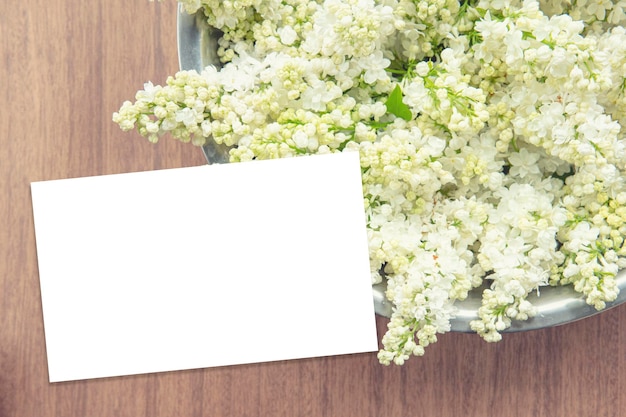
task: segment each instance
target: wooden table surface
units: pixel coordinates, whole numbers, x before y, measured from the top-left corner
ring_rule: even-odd
[[[502,343],[488,344],[473,334],[446,334],[422,358],[412,358],[404,367],[378,365],[375,353],[50,384],[48,378],[30,190],[29,182],[55,179],[199,165],[204,162],[199,149],[166,139],[154,146],[133,133],[123,133],[111,120],[111,114],[149,80],[159,84],[177,70],[175,1],[115,0],[100,2],[49,0],[5,1],[0,18],[0,190],[0,417],[199,416],[336,416],[340,417],[467,416],[625,416],[626,408],[626,305],[587,319],[557,328],[506,335]],[[385,332],[386,320],[378,317],[379,334]]]

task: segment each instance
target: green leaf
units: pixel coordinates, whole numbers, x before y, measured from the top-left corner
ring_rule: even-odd
[[[385,104],[388,112],[409,122],[413,118],[412,113],[409,107],[402,101],[403,95],[400,86],[396,84],[396,86],[389,96]]]

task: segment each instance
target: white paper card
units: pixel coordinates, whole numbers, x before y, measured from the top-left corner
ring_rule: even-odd
[[[376,351],[377,343],[358,153],[346,153],[39,182],[31,185],[50,382]]]

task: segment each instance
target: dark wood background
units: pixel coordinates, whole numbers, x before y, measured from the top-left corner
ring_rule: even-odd
[[[404,367],[378,365],[375,353],[51,384],[48,378],[29,183],[34,181],[199,165],[204,162],[200,150],[165,139],[153,146],[135,134],[123,133],[111,120],[111,114],[147,80],[161,83],[178,69],[175,30],[176,2],[151,3],[146,0],[110,0],[101,2],[49,0],[5,0],[0,14],[0,346],[0,417],[196,416],[383,416],[387,417],[422,416],[626,416],[626,305],[559,328],[507,335],[499,344],[487,344],[473,334],[446,334],[422,358],[413,358]],[[385,330],[386,320],[378,318],[379,333]]]

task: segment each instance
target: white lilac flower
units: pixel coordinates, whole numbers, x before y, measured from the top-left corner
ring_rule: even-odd
[[[222,62],[201,72],[179,71],[162,86],[148,83],[112,117],[124,131],[134,129],[154,143],[164,134],[199,146],[210,140],[230,146],[230,162],[357,150],[360,155],[372,283],[385,282],[393,310],[379,356],[380,362],[402,364],[412,355],[422,356],[440,333],[449,332],[457,302],[482,287],[481,305],[471,327],[487,341],[498,341],[514,320],[526,320],[537,312],[527,296],[547,285],[570,285],[598,310],[617,297],[616,273],[626,266],[626,31],[626,1],[488,0],[179,0],[188,13],[203,12],[209,24],[222,31],[217,53]]]
[[[542,155],[537,152],[530,152],[527,148],[523,148],[518,152],[512,153],[508,160],[511,165],[509,172],[510,175],[519,177],[523,179],[529,176],[537,176],[542,174],[537,163]]]

